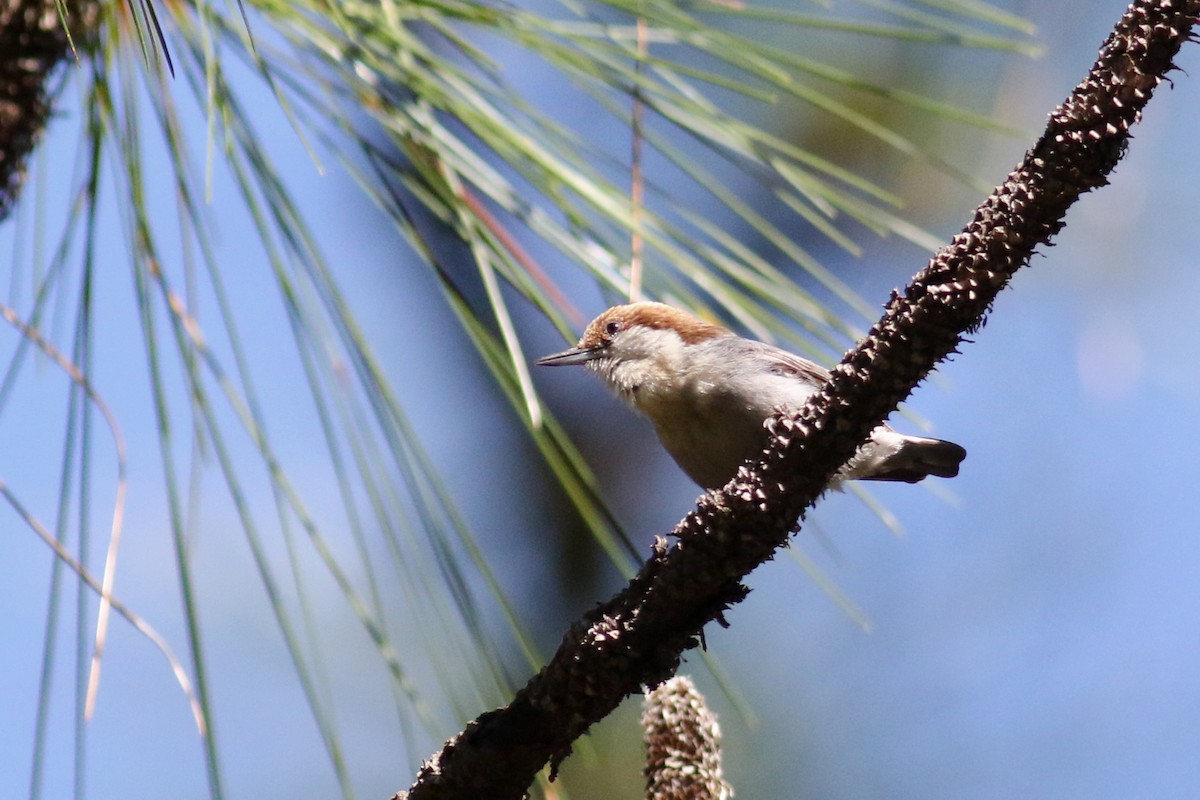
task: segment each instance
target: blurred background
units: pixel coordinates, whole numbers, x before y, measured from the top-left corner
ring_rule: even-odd
[[[136,158],[164,244],[151,257],[135,248],[137,225],[114,189],[95,205],[90,244],[64,247],[67,272],[88,261],[93,339],[80,351],[74,294],[52,296],[39,319],[40,334],[89,368],[91,384],[116,416],[125,445],[128,495],[114,593],[162,634],[195,678],[192,631],[199,630],[215,748],[208,757],[167,661],[123,619],[113,621],[93,720],[77,721],[97,605],[10,504],[0,514],[4,553],[0,594],[0,792],[6,796],[186,798],[212,796],[383,797],[409,785],[421,758],[528,678],[574,619],[625,581],[590,530],[616,523],[641,553],[690,509],[697,493],[639,421],[582,370],[531,375],[538,394],[589,464],[607,512],[582,513],[522,419],[520,375],[509,375],[507,400],[455,302],[486,309],[492,290],[472,251],[425,210],[411,221],[424,238],[398,234],[385,191],[371,203],[361,188],[381,162],[336,158],[331,138],[311,137],[246,59],[227,58],[226,69],[293,198],[375,360],[368,373],[389,385],[413,444],[375,443],[408,455],[362,470],[410,487],[404,499],[380,500],[331,465],[328,428],[293,340],[305,285],[280,278],[203,105],[179,103],[196,203],[206,218],[227,295],[191,286],[190,219],[177,211],[176,162],[163,146],[146,146]],[[1200,580],[1200,540],[1185,422],[1200,413],[1200,378],[1189,333],[1200,283],[1194,251],[1200,192],[1200,50],[1185,47],[1173,85],[1162,86],[1111,184],[1073,207],[1063,233],[1001,297],[985,329],[913,397],[895,426],[957,441],[969,451],[960,477],[932,486],[870,486],[871,499],[834,493],[809,517],[792,550],[750,576],[751,595],[706,636],[711,663],[692,651],[685,667],[722,719],[727,777],[739,797],[1056,798],[1195,797],[1200,790]],[[728,29],[873,81],[931,97],[1012,128],[988,131],[835,86],[828,97],[848,101],[927,155],[922,158],[793,97],[769,102],[718,87],[712,91],[729,113],[882,186],[905,204],[891,212],[944,242],[1033,142],[1049,112],[1083,75],[1125,4],[1107,0],[998,4],[1034,24],[1041,55],[731,18]],[[843,216],[836,225],[860,253],[793,221],[770,186],[682,139],[677,163],[648,147],[645,179],[781,270],[848,322],[809,329],[777,312],[763,330],[718,309],[713,316],[832,364],[887,296],[927,261],[929,249]],[[91,420],[89,473],[64,471],[64,453],[81,444],[78,405],[61,370],[11,328],[1,343],[15,377],[0,406],[0,480],[46,528],[62,517],[66,545],[100,575],[118,479],[114,441],[98,416]],[[0,231],[9,306],[23,313],[57,257],[55,231],[81,212],[71,199],[86,142],[87,89],[68,76],[17,213]],[[628,124],[512,39],[471,33],[508,82],[604,159],[628,160]],[[512,329],[528,359],[553,351],[620,295],[524,229],[518,242],[567,298],[554,321],[506,285]],[[641,748],[636,697],[596,728],[565,766],[562,786],[574,798],[639,798]],[[241,333],[155,356],[146,341],[187,338],[140,283],[151,260],[173,276],[198,324],[237,318]],[[780,244],[693,185],[690,162],[791,237],[838,280],[825,284],[780,258]],[[357,361],[334,353],[330,385],[353,383]],[[347,505],[392,505],[406,512],[347,519]],[[207,398],[168,372],[206,369]],[[894,25],[883,4],[854,9],[869,24]],[[268,409],[269,454],[256,441],[256,408]],[[301,337],[316,354],[342,346],[332,334]],[[647,138],[681,135],[651,110]],[[401,464],[426,466],[437,481],[407,478]],[[260,53],[284,43],[260,23]],[[865,311],[837,297],[840,284],[862,298]],[[160,87],[182,95],[187,71]],[[279,238],[279,251],[306,251],[310,245]],[[258,388],[247,399],[240,357]],[[93,539],[80,546],[81,518]]]

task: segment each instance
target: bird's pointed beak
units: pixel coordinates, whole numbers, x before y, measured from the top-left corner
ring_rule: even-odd
[[[543,357],[537,360],[535,364],[546,366],[559,366],[584,364],[601,356],[603,352],[601,348],[587,348],[575,347],[565,351]]]

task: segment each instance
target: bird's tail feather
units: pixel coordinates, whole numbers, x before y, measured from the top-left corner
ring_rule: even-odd
[[[959,471],[959,465],[967,454],[964,448],[952,442],[924,437],[904,436],[900,447],[870,474],[861,476],[862,480],[917,482],[931,475],[946,478],[955,477]]]

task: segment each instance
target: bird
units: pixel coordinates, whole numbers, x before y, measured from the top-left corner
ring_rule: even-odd
[[[739,336],[727,328],[701,319],[686,311],[663,303],[644,301],[607,308],[588,325],[576,347],[536,360],[542,366],[582,365],[599,376],[613,392],[635,410],[648,417],[665,449],[686,475],[704,489],[724,487],[745,461],[759,455],[769,440],[764,423],[777,412],[799,411],[808,399],[822,388],[831,374],[824,367],[773,345]],[[830,482],[835,489],[846,479],[916,483],[931,475],[946,478],[955,477],[967,451],[950,441],[901,434],[882,423]]]

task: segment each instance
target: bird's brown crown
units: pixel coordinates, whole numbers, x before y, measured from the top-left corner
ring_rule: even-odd
[[[605,344],[621,331],[637,327],[674,331],[685,343],[693,344],[717,337],[731,335],[730,331],[723,327],[700,319],[685,311],[662,303],[647,301],[611,307],[595,318],[587,327],[579,343],[579,348],[595,348]]]

